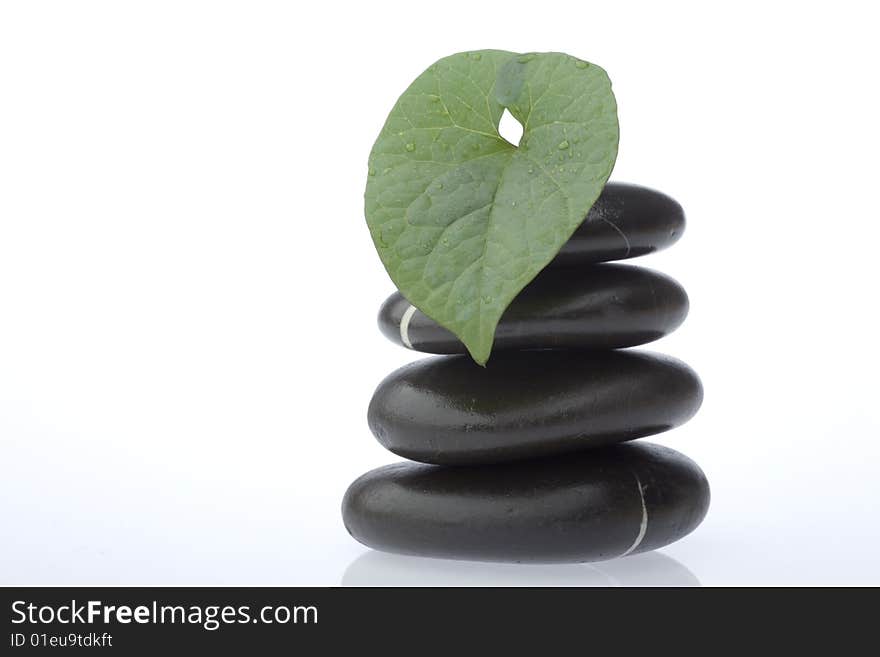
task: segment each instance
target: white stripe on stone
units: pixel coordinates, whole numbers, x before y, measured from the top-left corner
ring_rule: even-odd
[[[416,310],[416,306],[410,305],[403,314],[400,323],[400,334],[402,343],[409,349],[413,349],[408,332],[411,319]]]
[[[642,516],[638,534],[633,543],[620,557],[626,556],[633,552],[640,544],[645,537],[648,521],[647,511],[645,503],[643,488],[638,476],[634,475],[638,486],[642,511]]]
[[[602,217],[601,220],[605,223],[609,225],[621,236],[624,241],[626,247],[626,251],[624,257],[630,256],[631,250],[631,245],[625,233],[614,223],[606,218]]]

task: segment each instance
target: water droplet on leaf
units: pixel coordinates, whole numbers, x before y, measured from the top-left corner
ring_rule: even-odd
[[[406,151],[409,152],[413,152],[415,149],[415,144],[413,143],[407,143],[405,146]]]
[[[564,140],[558,144],[558,149],[560,150],[564,150],[568,149],[570,145],[568,141]]]

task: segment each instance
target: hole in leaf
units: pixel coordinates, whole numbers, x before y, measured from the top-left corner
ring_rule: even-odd
[[[500,120],[498,128],[499,134],[507,141],[514,146],[518,146],[523,134],[523,125],[506,109],[505,109]]]

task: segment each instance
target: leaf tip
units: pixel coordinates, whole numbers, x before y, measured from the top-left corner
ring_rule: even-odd
[[[478,342],[474,344],[465,342],[465,346],[469,354],[475,363],[480,366],[485,368],[488,361],[491,355],[492,345],[492,341],[487,345]]]

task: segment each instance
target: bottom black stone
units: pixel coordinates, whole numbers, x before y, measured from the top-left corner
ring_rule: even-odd
[[[542,563],[599,561],[660,548],[681,538],[697,528],[708,510],[710,495],[708,482],[699,467],[687,457],[671,449],[643,442],[596,449],[550,459],[488,466],[450,467],[403,463],[381,467],[360,477],[349,487],[342,504],[343,520],[352,537],[369,547],[395,553],[455,559]]]

